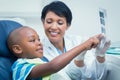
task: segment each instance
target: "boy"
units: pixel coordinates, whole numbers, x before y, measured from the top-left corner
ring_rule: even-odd
[[[36,31],[29,27],[24,26],[19,28],[11,32],[8,38],[8,42],[7,40],[8,46],[11,52],[13,52],[16,57],[18,57],[18,60],[13,64],[12,68],[13,76],[13,80],[24,80],[29,79],[34,80],[32,79],[47,80],[52,80],[52,78],[50,74],[54,73],[58,71],[64,67],[74,58],[81,52],[85,50],[88,50],[92,48],[95,48],[99,42],[99,39],[103,36],[99,35],[92,37],[83,43],[76,47],[61,55],[56,57],[56,58],[51,61],[46,63],[47,62],[43,61],[43,48],[38,35]]]

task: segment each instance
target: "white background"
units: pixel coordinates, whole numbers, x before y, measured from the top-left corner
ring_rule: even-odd
[[[111,40],[113,42],[120,41],[120,36],[119,38],[120,30],[120,0],[60,0],[66,3],[71,10],[73,14],[73,19],[72,24],[69,30],[68,31],[69,34],[71,34],[83,36],[91,36],[97,34],[101,32],[100,28],[99,13],[99,8],[103,8],[106,9],[107,13],[107,19],[106,23],[107,35]],[[44,32],[40,18],[41,14],[41,11],[44,6],[54,0],[0,0],[0,18],[9,18],[7,17],[12,18],[16,17],[19,18],[24,19],[25,23],[30,26],[34,28],[38,33],[41,36],[45,35],[44,34]]]

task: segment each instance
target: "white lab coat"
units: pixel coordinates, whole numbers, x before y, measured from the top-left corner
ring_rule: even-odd
[[[69,63],[66,67],[61,70],[59,70],[65,74],[63,76],[62,74],[61,80],[70,80],[71,77],[71,80],[86,80],[86,78],[90,78],[90,80],[103,80],[102,78],[105,76],[106,72],[106,68],[105,63],[99,63],[96,59],[94,55],[94,50],[91,50],[86,52],[88,53],[85,55],[85,59],[84,60],[85,66],[83,67],[77,67],[74,63],[74,61],[71,61],[71,63]],[[57,50],[50,42],[47,37],[43,37],[45,38],[42,38],[42,42],[44,51],[44,56],[50,61],[57,56],[60,55]],[[67,51],[78,45],[84,41],[84,39],[82,37],[78,36],[65,36],[67,35],[64,36],[66,51]],[[69,77],[68,79],[65,77]],[[59,80],[58,77],[57,80]]]

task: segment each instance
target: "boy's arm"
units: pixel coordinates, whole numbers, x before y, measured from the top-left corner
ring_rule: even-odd
[[[30,73],[29,77],[32,78],[36,78],[42,76],[48,75],[54,73],[58,71],[64,67],[74,58],[79,54],[81,54],[79,53],[85,50],[88,50],[92,48],[95,48],[99,42],[99,39],[98,38],[94,36],[95,37],[92,37],[83,43],[84,44],[79,45],[65,53],[55,58],[51,61],[47,63],[41,64],[34,67]]]

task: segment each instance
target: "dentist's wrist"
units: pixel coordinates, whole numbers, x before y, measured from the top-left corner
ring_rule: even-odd
[[[105,56],[100,57],[102,56],[96,56],[98,62],[101,63],[105,62]]]

